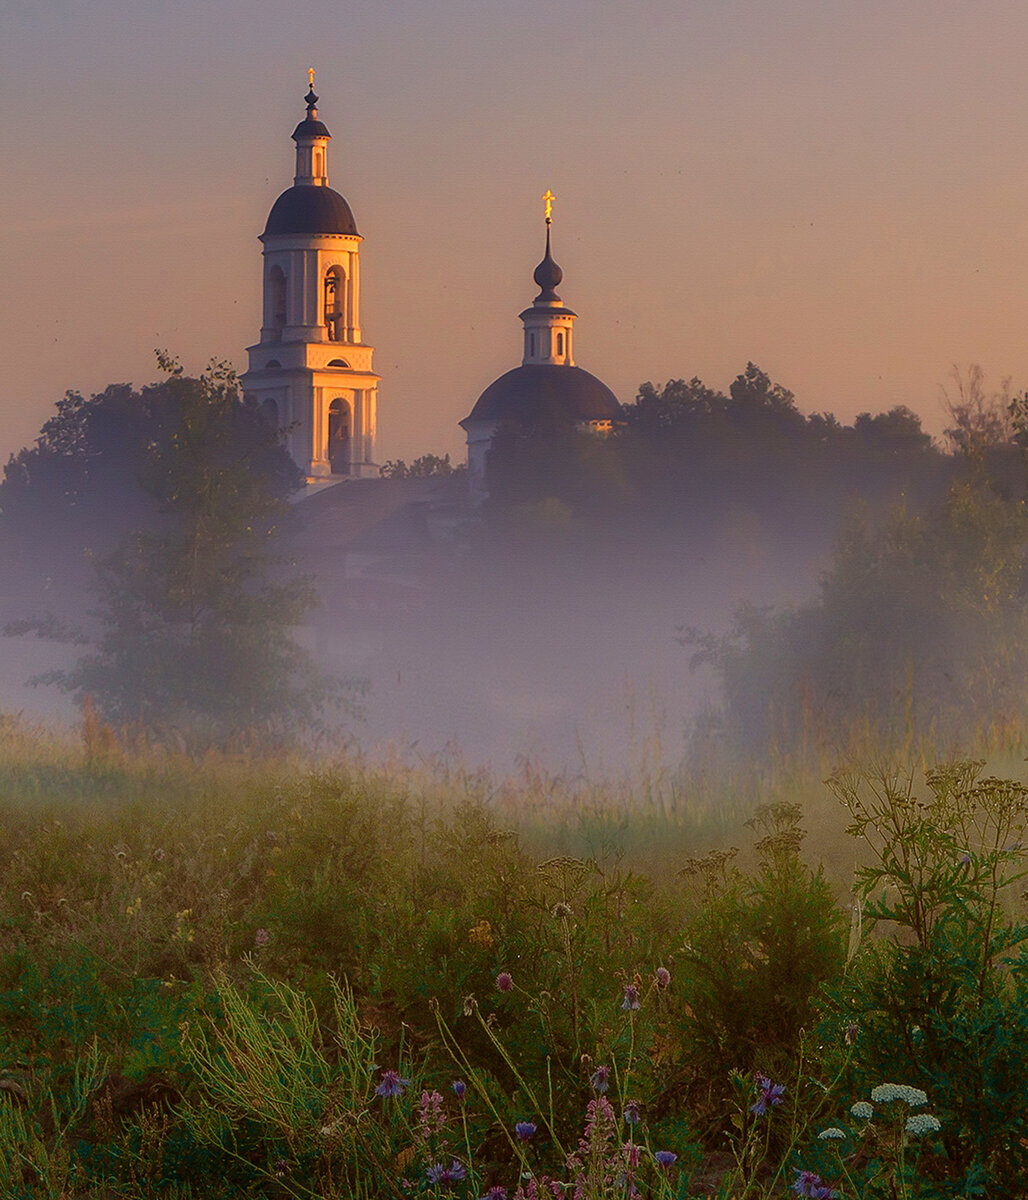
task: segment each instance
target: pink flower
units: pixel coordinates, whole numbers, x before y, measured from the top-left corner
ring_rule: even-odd
[[[502,993],[510,992],[514,987],[513,979],[510,973],[505,971],[498,974],[495,981],[496,986],[498,991]]]

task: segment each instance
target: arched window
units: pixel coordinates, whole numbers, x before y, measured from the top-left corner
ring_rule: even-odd
[[[280,426],[278,403],[271,397],[265,399],[261,402],[260,411],[262,417],[270,427],[277,430]]]
[[[324,319],[329,341],[343,341],[344,334],[345,275],[340,267],[334,266],[327,272],[324,285]]]
[[[350,415],[348,403],[342,397],[337,397],[330,403],[328,418],[328,455],[332,474],[337,475],[348,474],[350,462]]]
[[[279,360],[275,359],[271,359],[266,362],[265,367],[266,369],[270,369],[281,368],[281,364]]]
[[[277,337],[281,337],[281,333],[287,322],[287,293],[285,275],[280,267],[274,265],[269,274],[268,283],[270,318],[270,324]]]
[[[328,367],[344,368],[349,369],[350,364],[346,360],[339,358],[335,358],[328,363]]]

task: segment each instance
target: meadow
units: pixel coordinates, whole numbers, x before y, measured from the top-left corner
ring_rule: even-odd
[[[445,757],[415,765],[212,755],[200,760],[123,747],[87,720],[83,736],[59,735],[0,718],[0,1197],[23,1198],[448,1197],[949,1197],[1019,1192],[1028,1176],[1028,988],[1022,848],[1028,805],[1017,749],[999,763],[938,763],[908,752],[903,764],[834,772],[827,761],[672,772],[655,768],[618,782],[548,777],[525,762],[521,777],[501,783]]]

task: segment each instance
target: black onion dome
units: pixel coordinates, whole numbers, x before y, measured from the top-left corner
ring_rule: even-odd
[[[550,236],[549,227],[547,227],[546,244],[546,250],[544,258],[536,268],[533,277],[535,282],[541,289],[540,295],[535,299],[552,300],[560,300],[554,289],[561,283],[563,276],[562,270],[552,257],[550,250]]]
[[[339,193],[328,187],[308,184],[298,184],[288,189],[278,197],[269,215],[264,235],[340,234],[357,235],[355,220],[347,202]]]
[[[462,425],[480,421],[496,421],[530,425],[548,417],[557,416],[574,422],[619,420],[621,415],[620,405],[612,391],[596,377],[579,367],[556,364],[526,364],[508,371],[487,387]]]

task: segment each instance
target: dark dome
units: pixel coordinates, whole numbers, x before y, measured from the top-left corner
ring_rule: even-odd
[[[264,235],[313,234],[357,234],[354,217],[345,199],[331,188],[308,184],[294,185],[278,197],[269,215]]]
[[[529,425],[549,415],[563,416],[575,422],[619,420],[621,413],[620,405],[613,393],[597,378],[579,367],[555,364],[531,364],[517,367],[498,378],[481,394],[470,415],[462,424],[479,421],[505,421]]]
[[[330,138],[331,136],[326,126],[319,120],[309,117],[298,124],[292,135],[293,140],[299,140],[306,137],[319,137]]]

